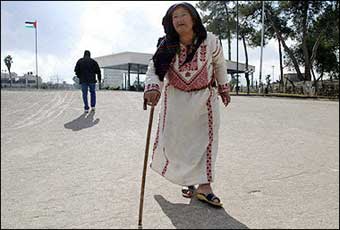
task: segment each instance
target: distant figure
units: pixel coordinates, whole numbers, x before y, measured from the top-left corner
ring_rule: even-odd
[[[97,74],[98,79],[99,83],[99,86],[101,86],[101,72],[98,64],[95,60],[90,57],[90,51],[86,50],[85,49],[84,56],[84,57],[79,59],[76,64],[74,71],[75,71],[76,75],[79,79],[79,83],[81,84],[82,92],[82,96],[84,104],[84,109],[85,113],[89,113],[88,97],[87,99],[88,88],[89,88],[91,100],[91,111],[95,112],[96,98],[95,85],[97,81],[95,75]]]

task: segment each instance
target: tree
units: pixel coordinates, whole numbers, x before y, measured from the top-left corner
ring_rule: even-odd
[[[320,80],[322,81],[325,73],[329,73],[331,81],[333,77],[337,78],[339,75],[338,68],[339,70],[339,63],[335,52],[334,51],[334,47],[328,36],[322,36],[320,37],[315,37],[310,39],[307,44],[307,48],[310,53],[312,53],[311,62],[311,74],[313,78],[313,85],[315,88],[315,93],[318,93],[318,81]],[[296,47],[296,55],[299,61],[303,61],[302,49],[301,45]],[[316,77],[314,70],[314,68],[319,75],[319,77]],[[316,52],[316,47],[318,46],[318,52]],[[319,45],[315,45],[319,43]]]
[[[327,11],[327,6],[331,2],[321,1],[280,1],[277,6],[266,4],[266,15],[270,22],[275,32],[290,60],[287,63],[295,68],[296,71],[299,78],[304,81],[311,81],[311,72],[313,59],[313,55],[308,48],[308,41],[316,35],[312,31],[312,29],[315,24]],[[285,40],[290,39],[301,47],[302,57],[303,57],[299,62],[297,55],[296,47],[288,47]],[[316,39],[312,47],[314,47],[314,54],[318,48],[321,37],[325,32],[328,25],[326,23],[317,35],[320,39]],[[281,25],[280,21],[285,21],[291,29],[289,34],[284,33],[281,29],[280,25]],[[272,12],[275,7],[280,10],[280,14],[273,14]],[[303,64],[305,70],[303,75],[298,67]]]
[[[199,9],[203,11],[202,22],[207,25],[207,30],[215,34],[219,37],[220,41],[223,39],[227,39],[228,43],[228,60],[231,60],[231,41],[233,32],[236,30],[236,23],[234,14],[233,9],[229,7],[230,3],[235,1],[200,1],[196,5]]]
[[[256,25],[255,24],[255,18],[259,16],[258,15],[253,13],[257,11],[256,10],[258,6],[258,4],[254,4],[247,2],[248,3],[244,3],[240,4],[239,9],[240,13],[239,14],[240,21],[239,19],[239,35],[243,43],[245,59],[245,75],[247,86],[247,94],[249,95],[250,90],[249,67],[248,63],[248,59],[247,44],[251,47],[256,47],[261,45],[261,31],[255,29]]]
[[[280,84],[280,88],[284,91],[285,91],[284,85],[283,72],[283,58],[282,47],[282,43],[277,33],[276,34],[272,25],[271,27],[271,22],[267,17],[265,20],[265,25],[267,33],[264,35],[270,39],[275,38],[278,42],[278,47],[280,71],[280,81],[279,79]],[[291,28],[287,26],[288,19],[283,15],[281,13],[281,10],[282,11],[280,7],[270,7],[272,8],[271,13],[272,11],[272,15],[274,15],[281,32],[281,35],[285,37],[289,37],[289,36],[292,32]],[[282,15],[283,16],[279,17],[280,13]]]
[[[313,18],[312,22],[309,24],[307,33],[302,40],[304,42],[299,42],[291,48],[299,65],[305,65],[305,77],[304,80],[311,80],[311,75],[313,78],[313,84],[317,94],[318,88],[318,81],[324,77],[324,73],[329,73],[330,77],[338,78],[339,74],[339,23],[338,2],[327,2],[320,5],[312,6],[316,9],[320,10],[320,6],[322,8],[321,13]],[[319,77],[315,77],[314,68],[319,75]],[[291,65],[290,59],[286,64]],[[292,37],[298,37],[296,34]]]
[[[339,1],[265,1],[265,20],[264,43],[268,40],[275,38],[278,42],[278,49],[280,60],[280,82],[283,87],[283,59],[286,67],[293,68],[301,81],[309,81],[313,78],[314,82],[321,78],[324,72],[330,74],[331,78],[339,78]],[[246,60],[247,63],[247,46],[260,46],[260,38],[262,6],[262,1],[247,1],[240,4],[240,14],[239,33],[243,43]],[[231,35],[235,35],[236,22],[235,7],[228,8],[228,15],[226,12],[223,1],[216,1],[212,2],[204,1],[200,1],[198,5],[206,14],[203,18],[207,26],[207,30],[219,35],[220,39],[226,39],[228,34],[226,28],[230,28]],[[314,69],[321,77],[315,78]],[[300,70],[300,66],[304,66],[304,74]],[[247,75],[248,74],[244,74],[248,83]],[[294,45],[289,45],[289,40]],[[230,20],[226,20],[227,14]],[[284,57],[281,50],[283,47]],[[225,1],[229,3],[235,1]]]
[[[11,69],[11,65],[13,62],[12,57],[9,55],[5,57],[4,60],[5,64],[7,67],[9,73],[10,81],[10,87],[12,87],[12,79],[10,69]]]
[[[281,10],[277,2],[268,2],[263,3],[265,4],[265,9],[270,9],[272,17],[269,18],[265,11],[264,24],[264,47],[270,39],[277,39],[279,48],[278,50],[280,61],[280,78],[281,88],[283,85],[283,68],[282,61],[283,57],[281,49],[282,43],[280,39],[276,30],[280,31],[280,35],[285,39],[289,37],[291,30],[287,25],[287,19],[284,15],[280,17],[278,16],[281,14]],[[253,47],[261,46],[262,15],[262,1],[249,1],[242,4],[241,9],[242,14],[246,16],[245,20],[248,25],[248,27],[254,29],[249,33],[247,33],[247,40],[250,46]],[[274,23],[275,27],[272,27]],[[247,75],[244,76],[247,78]]]
[[[265,14],[267,19],[268,19],[271,26],[274,31],[277,38],[280,42],[284,48],[285,51],[288,55],[291,60],[299,78],[302,80],[304,79],[302,74],[299,68],[299,65],[295,57],[293,51],[287,46],[286,42],[290,36],[291,35],[284,32],[283,31],[282,26],[282,22],[284,21],[288,21],[288,18],[281,18],[280,19],[279,14],[274,14],[275,10],[272,5],[266,4],[265,9]]]
[[[317,91],[317,81],[323,77],[324,72],[329,73],[331,81],[333,77],[339,79],[339,16],[338,1],[335,5],[333,1],[332,3],[326,7],[325,11],[316,22],[311,29],[311,33],[315,36],[311,36],[308,41],[308,49],[311,50],[311,71],[316,89]],[[315,61],[315,65],[316,71],[320,74],[319,78],[316,78],[313,69]]]

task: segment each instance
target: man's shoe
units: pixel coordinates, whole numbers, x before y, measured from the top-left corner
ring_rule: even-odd
[[[89,111],[90,110],[86,109],[85,108],[84,113],[88,113]]]
[[[92,107],[91,110],[91,112],[95,112],[95,107]]]

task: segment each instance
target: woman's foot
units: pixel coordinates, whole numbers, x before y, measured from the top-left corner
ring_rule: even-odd
[[[205,202],[216,207],[222,207],[222,205],[223,205],[218,197],[214,194],[210,185],[211,184],[200,184],[196,191],[197,195],[196,196],[198,200]]]
[[[190,198],[192,197],[194,193],[196,188],[195,187],[193,184],[192,186],[184,187],[182,189],[182,196],[186,198]]]

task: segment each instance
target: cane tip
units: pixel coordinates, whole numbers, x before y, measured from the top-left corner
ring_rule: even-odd
[[[138,229],[143,229],[142,225],[138,225]]]
[[[143,110],[147,110],[147,101],[148,100],[144,99],[143,106]]]

